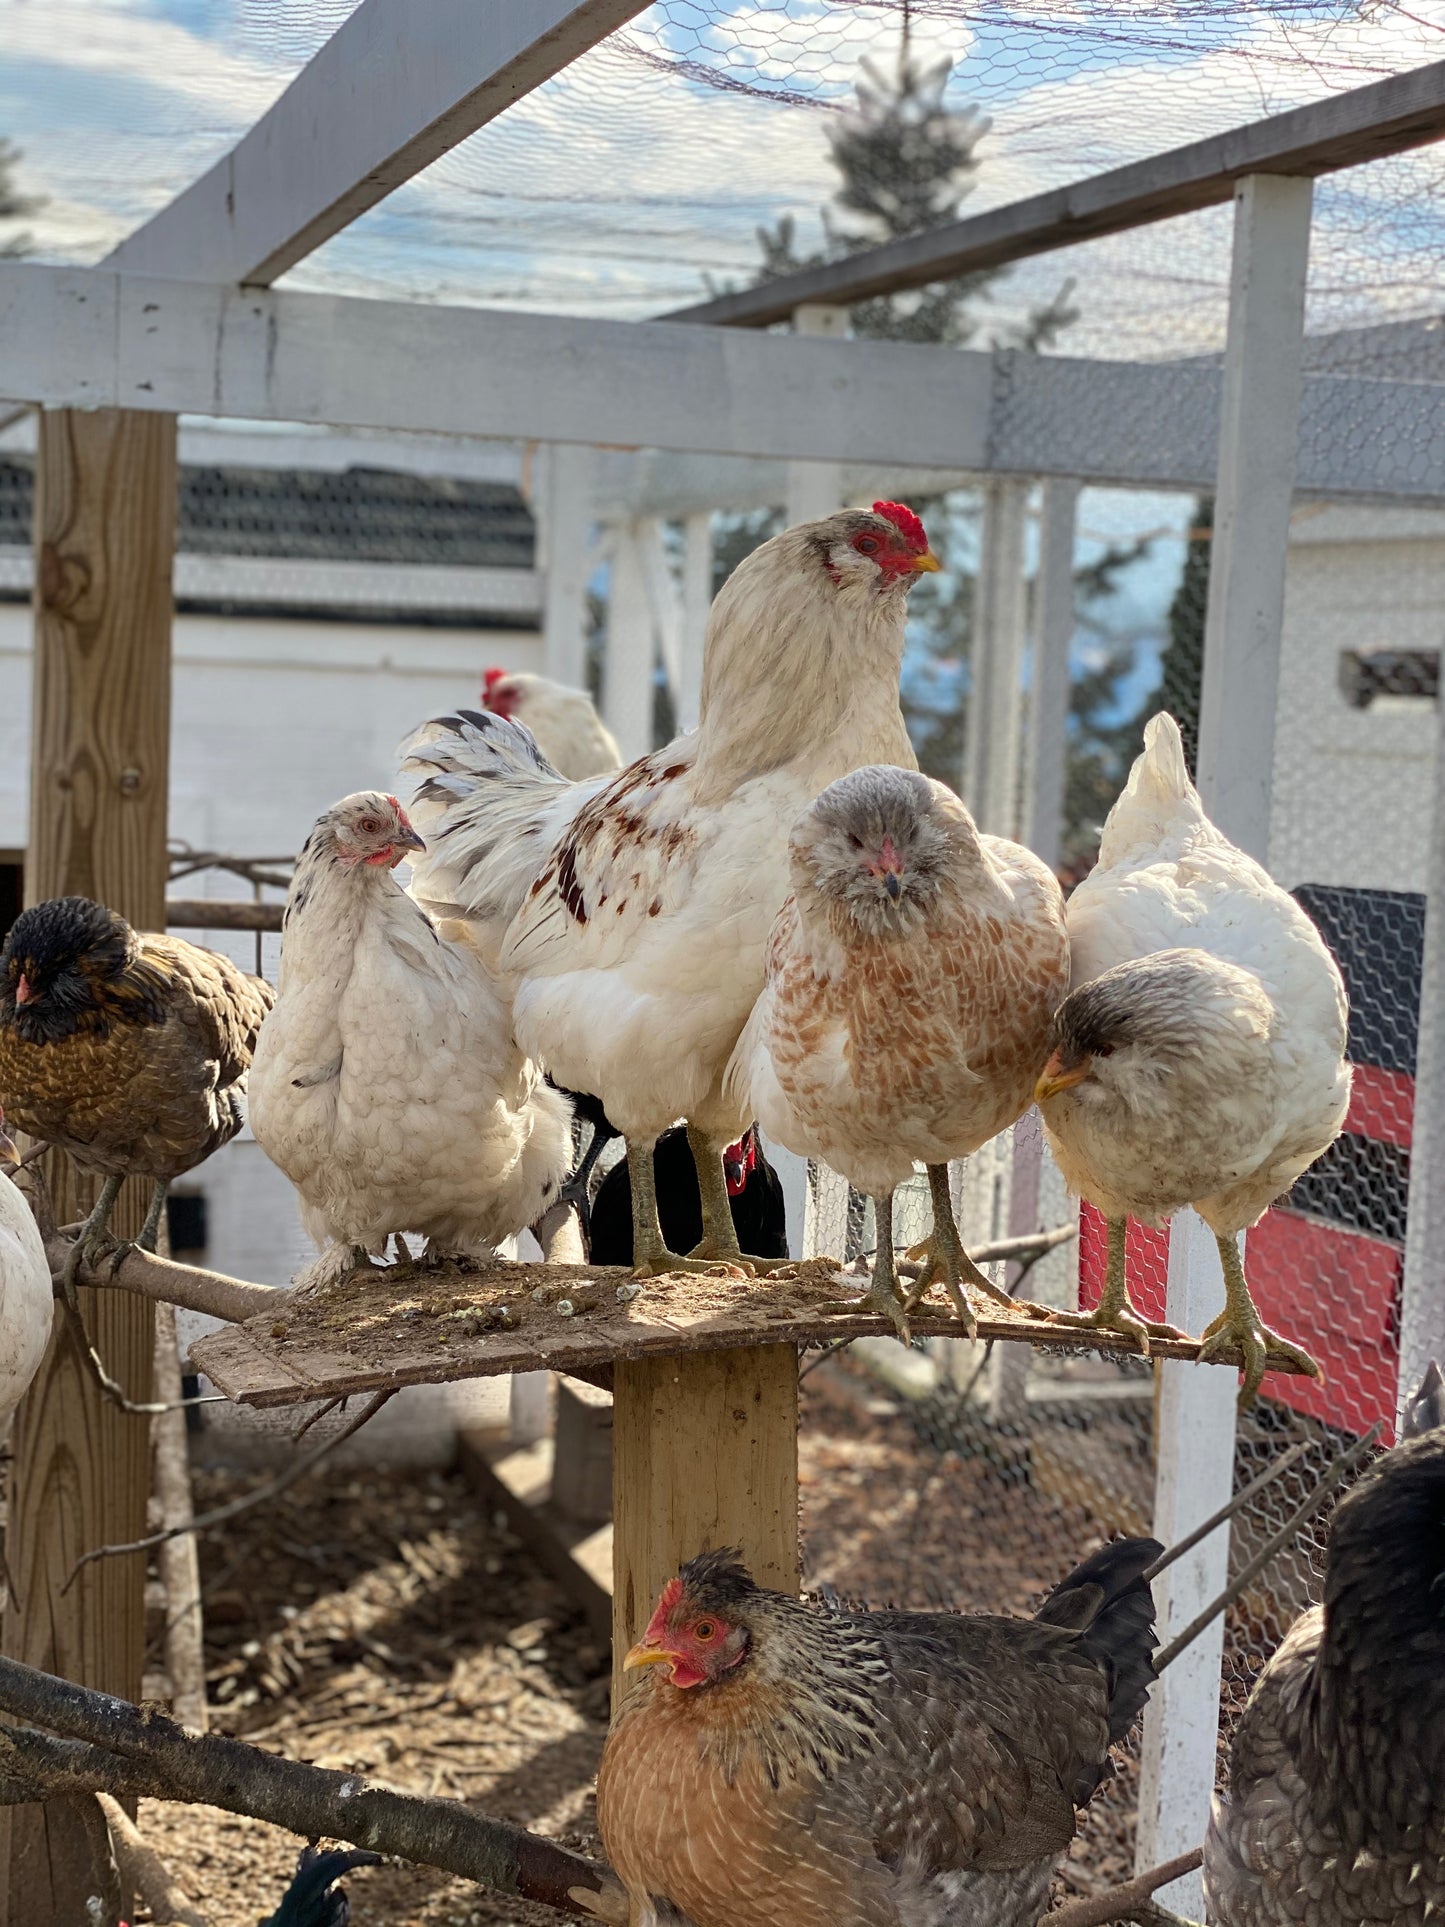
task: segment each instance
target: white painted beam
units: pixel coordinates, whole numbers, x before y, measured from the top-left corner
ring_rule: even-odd
[[[1205,806],[1223,832],[1262,863],[1267,862],[1276,711],[1289,518],[1294,488],[1302,380],[1302,337],[1312,195],[1311,181],[1251,176],[1237,195],[1229,319],[1205,633],[1198,778]]]
[[[558,443],[539,452],[543,470],[532,498],[538,525],[538,566],[542,574],[544,674],[573,688],[586,688],[587,586],[596,563],[593,541],[595,451],[590,448]]]
[[[787,526],[832,516],[843,504],[843,478],[841,462],[798,461],[788,463],[785,501]],[[844,308],[810,304],[795,310],[792,319],[794,335],[823,339],[846,340],[848,331],[848,311]]]
[[[963,795],[981,826],[994,835],[1013,836],[1017,826],[1019,762],[1022,732],[1021,666],[1025,624],[1024,536],[1028,484],[1011,480],[990,482],[985,490],[980,556],[972,621],[971,678],[967,721]]]
[[[114,249],[106,265],[215,283],[266,285],[451,148],[523,97],[644,8],[640,0],[370,0],[364,0],[232,151]]]
[[[0,338],[5,388],[42,406],[119,406],[204,416],[524,441],[567,442],[779,459],[850,460],[858,466],[1046,476],[1196,491],[1215,487],[1221,371],[1197,365],[1107,363],[857,341],[843,343],[666,324],[621,323],[283,292],[245,292],[82,269],[0,262]],[[1300,414],[1298,493],[1434,504],[1445,498],[1445,383],[1357,380],[1318,375],[1306,382]]]
[[[677,701],[681,675],[682,627],[681,601],[667,552],[664,524],[659,517],[648,517],[636,523],[654,634],[661,664],[674,705]]]
[[[1029,704],[1027,801],[1024,840],[1047,864],[1057,865],[1060,853],[1067,759],[1067,725],[1071,691],[1069,654],[1075,627],[1074,565],[1079,484],[1066,479],[1047,480],[1042,485],[1032,642]]]
[[[642,547],[643,525],[629,522],[614,530],[608,593],[607,640],[600,711],[626,762],[652,749],[653,687],[655,641]]]
[[[676,694],[679,729],[691,729],[698,723],[706,627],[712,599],[714,562],[712,517],[711,513],[692,514],[685,521],[679,682]]]
[[[1436,770],[1417,1057],[1401,1326],[1399,1406],[1401,1414],[1432,1357],[1445,1366],[1445,702],[1437,701]]]
[[[1310,181],[1251,176],[1238,188],[1201,704],[1198,781],[1205,809],[1226,834],[1261,861],[1267,860],[1287,540],[1298,440],[1305,288],[1312,196]],[[1218,1621],[1168,1672],[1146,1711],[1136,1864],[1141,1870],[1199,1843],[1207,1819],[1216,1766],[1223,1625]],[[1235,1448],[1235,1376],[1216,1367],[1166,1363],[1157,1432],[1156,1532],[1168,1542],[1217,1509],[1231,1489]],[[1198,1332],[1223,1304],[1223,1282],[1214,1239],[1191,1212],[1173,1220],[1168,1319]],[[1169,1638],[1223,1581],[1229,1538],[1223,1529],[1167,1575],[1160,1636]],[[1203,1910],[1197,1874],[1162,1890],[1160,1904],[1196,1918]]]

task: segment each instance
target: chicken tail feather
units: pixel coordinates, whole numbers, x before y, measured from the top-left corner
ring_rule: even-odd
[[[1155,1539],[1128,1537],[1099,1549],[1064,1579],[1047,1598],[1036,1615],[1039,1621],[1077,1632],[1081,1648],[1105,1666],[1111,1682],[1108,1715],[1111,1742],[1122,1739],[1142,1710],[1155,1677],[1151,1656],[1157,1644],[1154,1601],[1146,1573],[1164,1549]],[[1097,1776],[1074,1795],[1078,1804],[1084,1804],[1097,1785]]]

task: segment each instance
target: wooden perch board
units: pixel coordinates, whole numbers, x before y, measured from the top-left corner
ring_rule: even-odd
[[[821,1308],[858,1287],[858,1279],[841,1277],[833,1260],[815,1259],[772,1278],[674,1274],[644,1282],[634,1297],[618,1297],[631,1283],[627,1270],[500,1262],[484,1269],[375,1269],[356,1273],[318,1298],[277,1297],[275,1308],[195,1342],[192,1363],[233,1401],[258,1407],[289,1405],[389,1388],[543,1369],[590,1379],[615,1361],[764,1345],[815,1345],[862,1336],[890,1336],[892,1330],[865,1309],[836,1315]],[[1068,1328],[986,1301],[976,1303],[980,1337],[1118,1356],[1134,1349],[1121,1335]],[[916,1336],[959,1336],[958,1326],[937,1288],[911,1319]],[[1198,1342],[1154,1340],[1151,1356],[1198,1360]],[[1237,1356],[1220,1362],[1237,1368]]]

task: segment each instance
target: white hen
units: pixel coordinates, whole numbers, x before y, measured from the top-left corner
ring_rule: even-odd
[[[544,756],[563,776],[575,781],[617,769],[623,760],[617,743],[585,691],[558,683],[542,675],[491,668],[483,672],[482,701],[487,710],[523,723],[530,730]]]
[[[1145,728],[1145,747],[1104,827],[1099,863],[1067,903],[1073,989],[1055,1016],[1054,1051],[1037,1091],[1049,1140],[1069,1187],[1094,1203],[1108,1219],[1109,1256],[1104,1295],[1093,1313],[1056,1314],[1064,1320],[1130,1332],[1147,1352],[1147,1329],[1130,1308],[1125,1273],[1126,1217],[1154,1224],[1191,1203],[1216,1234],[1227,1288],[1226,1310],[1205,1331],[1205,1356],[1239,1345],[1245,1358],[1244,1399],[1252,1398],[1273,1352],[1317,1371],[1308,1355],[1264,1327],[1247,1288],[1236,1239],[1338,1136],[1348,1107],[1351,1074],[1345,1061],[1346,1001],[1339,969],[1304,910],[1209,822],[1189,775],[1174,718],[1159,714]]]
[[[51,1333],[54,1303],[52,1278],[41,1237],[28,1203],[2,1167],[20,1164],[16,1147],[4,1130],[4,1116],[0,1112],[0,1441],[7,1435],[13,1414],[41,1365]]]
[[[608,778],[567,786],[537,755],[525,732],[493,716],[445,717],[424,727],[405,747],[408,768],[425,776],[413,805],[429,842],[413,888],[423,900],[458,906],[486,927],[516,985],[513,1014],[520,1042],[562,1086],[596,1095],[628,1141],[639,1270],[677,1267],[662,1238],[650,1182],[652,1142],[680,1116],[688,1120],[703,1201],[704,1236],[694,1258],[738,1258],[720,1155],[750,1121],[721,1088],[729,1056],[761,986],[769,927],[788,890],[788,833],[802,808],[841,774],[867,763],[916,764],[897,699],[908,585],[936,565],[919,520],[900,505],[881,504],[792,528],[750,554],[720,590],[708,620],[699,729]]]
[[[256,1139],[297,1188],[307,1229],[325,1249],[297,1284],[320,1288],[384,1247],[392,1233],[424,1233],[434,1252],[484,1253],[539,1218],[556,1195],[571,1159],[570,1109],[516,1046],[504,994],[462,925],[438,925],[397,885],[391,869],[421,844],[396,799],[371,791],[344,798],[319,820],[304,846],[287,899],[278,999],[261,1030],[251,1070],[248,1113]]]

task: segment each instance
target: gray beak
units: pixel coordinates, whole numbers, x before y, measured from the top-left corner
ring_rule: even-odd
[[[901,882],[899,876],[892,871],[884,872],[883,880],[885,889],[892,900],[897,901],[901,894]]]

